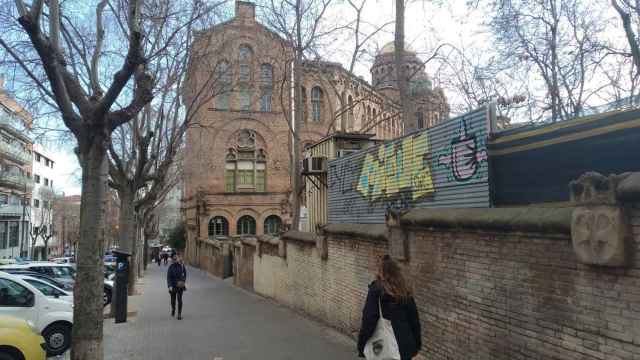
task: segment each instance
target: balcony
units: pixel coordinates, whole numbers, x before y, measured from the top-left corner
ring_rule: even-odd
[[[25,149],[21,146],[7,143],[4,139],[0,139],[0,157],[4,157],[21,164],[30,164],[32,161],[32,157],[30,153]]]
[[[17,205],[4,204],[0,205],[0,216],[22,217],[24,213],[28,216],[29,212],[24,210],[23,205]]]
[[[19,191],[25,191],[27,192],[32,190],[34,184],[32,179],[24,175],[20,174],[13,173],[5,171],[0,171],[0,186],[10,187],[15,189]]]

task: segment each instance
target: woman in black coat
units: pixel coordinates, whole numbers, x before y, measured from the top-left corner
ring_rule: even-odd
[[[367,342],[374,332],[379,318],[378,300],[381,300],[382,313],[383,317],[391,322],[402,360],[410,360],[421,350],[421,327],[417,309],[411,290],[404,279],[400,267],[386,254],[380,262],[376,281],[370,284],[366,301],[363,311],[362,324],[358,339],[358,351],[360,357],[364,357],[364,348]]]
[[[183,304],[182,299],[183,293],[186,289],[185,284],[187,276],[186,268],[177,254],[172,256],[172,263],[169,267],[167,273],[167,284],[170,295],[171,303],[171,317],[175,316],[176,304],[176,299],[178,304],[178,320],[182,320],[182,310]]]

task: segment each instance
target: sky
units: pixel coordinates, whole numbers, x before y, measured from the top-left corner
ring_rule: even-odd
[[[437,35],[434,29],[469,29],[473,26],[468,23],[464,27],[452,26],[452,21],[460,22],[467,17],[467,10],[462,1],[452,1],[446,6],[435,6],[430,2],[415,2],[407,8],[406,29],[406,43],[418,52],[418,56],[425,56],[434,45],[440,35],[440,30]],[[74,140],[60,143],[43,144],[51,153],[56,165],[56,174],[58,178],[56,191],[68,195],[76,195],[81,193],[81,173],[77,158],[73,152]],[[369,6],[365,7],[363,17],[369,24],[383,24],[393,20],[395,7],[391,0],[369,0]],[[329,51],[326,56],[330,57],[335,54],[337,60],[348,66],[348,49],[353,46],[351,39],[343,39],[342,43],[335,44]],[[393,41],[393,23],[385,28],[386,31],[381,32],[371,41],[371,46],[380,48],[388,42]],[[372,58],[365,55],[355,68],[354,72],[369,81],[371,77],[369,70]],[[338,19],[344,11],[350,11],[346,5],[338,6],[328,17]],[[453,31],[445,31],[449,41],[456,40],[460,32]],[[425,18],[426,14],[432,14],[430,21]],[[458,18],[454,17],[451,13],[456,13]]]
[[[406,45],[415,50],[420,58],[427,59],[439,44],[445,43],[468,46],[472,44],[474,48],[488,49],[492,46],[491,37],[482,24],[484,11],[480,9],[469,8],[466,0],[431,1],[425,0],[413,0],[407,6],[405,23]],[[57,165],[58,184],[57,191],[70,195],[80,194],[80,168],[73,150],[75,141],[43,145],[52,152]],[[368,47],[370,51],[362,57],[355,67],[354,72],[368,81],[372,80],[369,70],[372,63],[375,49],[393,41],[394,24],[390,24],[373,38]],[[368,0],[363,16],[365,23],[373,24],[370,28],[394,20],[394,0]],[[347,68],[353,46],[353,40],[346,35],[330,43],[322,54],[325,60],[340,62]],[[335,0],[337,5],[326,14],[328,21],[338,23],[346,18],[355,14],[344,0]],[[427,64],[427,73],[433,74],[435,69],[432,64]],[[455,94],[445,93],[451,101],[455,101]],[[434,82],[437,86],[437,77]],[[364,32],[368,30],[365,25]]]

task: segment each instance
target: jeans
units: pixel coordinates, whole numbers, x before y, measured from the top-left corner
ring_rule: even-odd
[[[178,307],[178,314],[180,315],[182,311],[183,302],[182,299],[183,293],[183,289],[179,288],[173,288],[173,289],[170,293],[172,314],[176,313],[175,312],[176,304],[176,299],[177,297]]]

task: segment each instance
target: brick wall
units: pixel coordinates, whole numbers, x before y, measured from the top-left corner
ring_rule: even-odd
[[[261,254],[256,254],[253,261],[254,275],[254,292],[276,300],[297,310],[302,311],[347,333],[351,334],[359,329],[362,305],[366,294],[368,284],[374,279],[375,260],[387,251],[385,242],[362,239],[337,237],[328,242],[328,260],[322,260],[314,243],[302,241],[286,240],[286,258],[278,256],[272,251],[275,246],[261,244]]]
[[[251,291],[254,289],[254,271],[253,266],[255,250],[255,242],[239,242],[235,244],[233,256],[234,260],[234,285]]]
[[[199,254],[200,259],[199,261],[199,265],[201,269],[205,270],[211,274],[218,277],[223,277],[224,260],[222,244],[218,241],[209,240],[201,241],[201,248]]]
[[[414,226],[408,229],[408,260],[402,263],[413,284],[423,328],[423,356],[429,359],[640,359],[640,266],[636,255],[628,268],[609,268],[584,265],[576,261],[567,227],[557,226],[558,220],[548,225],[531,221],[528,228],[499,229],[426,227]],[[235,256],[238,282],[245,288],[249,288],[251,272],[254,291],[318,319],[349,335],[354,335],[359,330],[361,311],[368,283],[373,279],[377,257],[389,251],[392,241],[353,232],[349,234],[328,231],[326,235],[327,257],[322,256],[321,236],[315,240],[286,238],[286,251],[281,252],[273,242],[247,245],[242,256]],[[640,205],[632,209],[633,251],[640,251]],[[554,229],[549,232],[533,231],[539,229]]]

